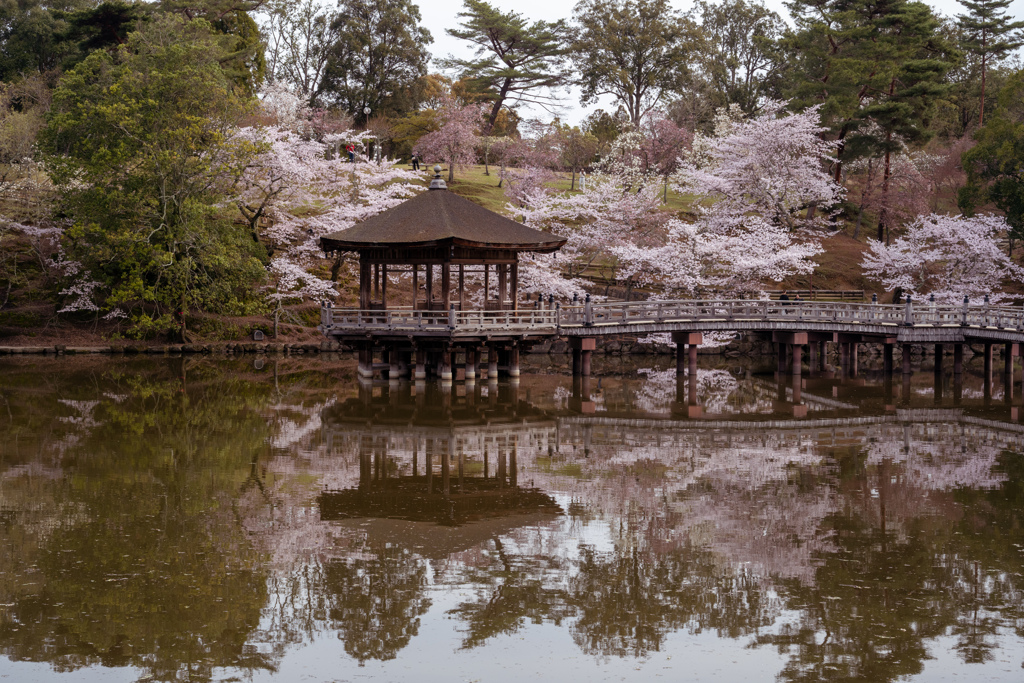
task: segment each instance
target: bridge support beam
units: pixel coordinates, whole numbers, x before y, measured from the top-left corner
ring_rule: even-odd
[[[800,374],[800,369],[798,362],[802,350],[802,346],[809,343],[809,334],[806,332],[772,332],[772,341],[778,345],[778,372],[784,375],[787,371],[787,361],[794,360],[794,365],[791,371],[795,374]]]
[[[819,351],[819,342],[811,341],[808,347],[808,361],[809,369],[812,375],[817,370]]]
[[[798,344],[791,344],[792,360],[792,373],[794,376],[794,393],[799,392],[799,378],[802,372],[802,345]],[[794,399],[794,403],[798,403],[798,399]]]
[[[883,347],[883,374],[885,378],[890,378],[893,372],[894,345],[891,343],[885,343]]]
[[[417,381],[421,381],[426,379],[426,350],[417,346],[413,352],[414,362],[413,379]]]
[[[684,374],[684,367],[690,374],[695,376],[697,367],[698,346],[703,343],[703,334],[698,332],[694,333],[688,332],[672,332],[672,340],[676,345],[676,354],[677,374]]]
[[[452,348],[449,346],[445,346],[440,354],[439,365],[439,378],[444,382],[451,382],[453,378],[452,365]]]
[[[573,372],[575,376],[589,377],[591,373],[592,356],[596,346],[596,339],[593,337],[570,337],[570,346],[573,351]]]
[[[508,374],[510,378],[520,378],[520,350],[518,344],[513,344],[508,352]]]
[[[358,356],[358,364],[357,373],[359,377],[368,379],[373,377],[373,347],[370,342],[366,342],[359,345]]]
[[[960,375],[963,371],[963,344],[957,342],[954,346],[954,375]]]
[[[497,381],[498,377],[498,351],[495,345],[492,344],[487,347],[488,359],[488,373],[487,377],[488,381]]]
[[[388,376],[389,381],[398,381],[401,375],[401,352],[397,346],[392,346],[387,350],[389,363]]]

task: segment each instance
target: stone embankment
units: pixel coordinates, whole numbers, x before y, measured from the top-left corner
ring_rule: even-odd
[[[298,343],[294,344],[241,342],[220,344],[138,345],[82,346],[26,346],[22,347],[0,346],[0,356],[29,354],[50,355],[103,354],[150,355],[219,354],[223,355],[244,354],[278,354],[289,355],[343,351],[348,350],[336,342],[325,341],[320,343]]]

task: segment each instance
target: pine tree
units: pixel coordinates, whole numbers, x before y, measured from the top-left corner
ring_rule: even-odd
[[[461,78],[467,78],[480,89],[488,93],[493,102],[487,121],[485,133],[490,134],[503,107],[509,100],[545,106],[553,103],[551,97],[541,93],[546,90],[566,85],[569,79],[563,64],[565,52],[564,41],[565,26],[562,21],[551,23],[540,21],[530,24],[517,12],[502,12],[483,0],[464,0],[464,10],[457,15],[462,21],[460,29],[448,29],[447,34],[476,44],[476,59],[451,59],[442,61],[443,66],[460,70]]]
[[[798,26],[787,42],[797,56],[795,87],[789,93],[797,107],[821,103],[822,120],[838,142],[834,172],[835,182],[841,181],[843,161],[866,155],[886,157],[882,192],[887,191],[889,156],[907,142],[924,141],[930,135],[928,123],[933,103],[944,92],[943,77],[956,55],[939,33],[939,22],[926,4],[907,0],[795,0],[788,4]],[[879,226],[879,239],[883,239],[888,217],[882,215]]]
[[[1011,4],[1011,0],[958,0],[969,12],[958,17],[960,25],[964,32],[963,46],[969,52],[981,59],[981,100],[979,114],[979,127],[984,125],[985,89],[988,66],[1003,59],[1011,52],[1024,45],[1024,21],[1011,22],[1005,10]]]

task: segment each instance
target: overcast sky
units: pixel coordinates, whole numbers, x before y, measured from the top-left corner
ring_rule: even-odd
[[[423,20],[423,24],[432,34],[434,41],[430,48],[435,57],[443,57],[448,55],[467,56],[471,54],[468,43],[448,36],[445,31],[458,25],[457,15],[463,5],[461,0],[417,0]],[[490,0],[491,4],[505,11],[517,11],[530,21],[541,20],[551,21],[570,18],[575,1],[569,0]],[[610,98],[603,101],[601,105],[592,105],[585,110],[579,105],[579,93],[575,90],[569,93],[563,92],[564,98],[562,120],[576,124],[597,106],[602,106],[606,109],[612,108]],[[962,6],[954,0],[934,0],[929,2],[940,15],[952,16],[963,12]],[[766,5],[788,21],[788,13],[782,0],[764,0]],[[1019,19],[1024,16],[1024,0],[1014,0],[1008,11]],[[693,3],[689,0],[674,0],[670,3],[681,11],[689,11]],[[538,110],[525,111],[524,115],[547,119],[551,116]]]

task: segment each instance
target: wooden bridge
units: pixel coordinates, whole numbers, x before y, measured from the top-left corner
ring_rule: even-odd
[[[940,359],[943,345],[953,346],[955,372],[961,368],[963,343],[984,344],[986,361],[990,366],[992,344],[1005,344],[1004,357],[1009,373],[1024,341],[1024,307],[999,306],[939,305],[932,302],[891,305],[864,303],[751,300],[687,300],[601,303],[588,301],[572,305],[548,304],[525,310],[484,311],[456,310],[454,303],[448,312],[402,309],[381,311],[335,309],[328,304],[322,305],[320,330],[326,335],[343,341],[370,342],[386,348],[391,344],[430,340],[466,349],[466,378],[476,377],[477,350],[492,348],[497,342],[515,350],[502,364],[511,376],[518,376],[518,348],[557,337],[567,338],[573,351],[573,374],[588,376],[597,337],[613,335],[644,335],[670,332],[678,349],[677,361],[680,372],[696,366],[696,353],[705,332],[750,332],[768,335],[779,347],[779,370],[800,374],[803,347],[809,347],[811,365],[824,364],[825,343],[838,343],[843,363],[855,365],[858,343],[883,343],[886,372],[892,372],[893,345],[935,344]],[[397,376],[404,374],[401,361],[392,360],[377,367]],[[489,372],[498,372],[497,353],[489,353]],[[910,353],[903,353],[903,373],[910,374]],[[360,368],[364,375],[375,368]],[[417,379],[422,375],[417,361]]]

